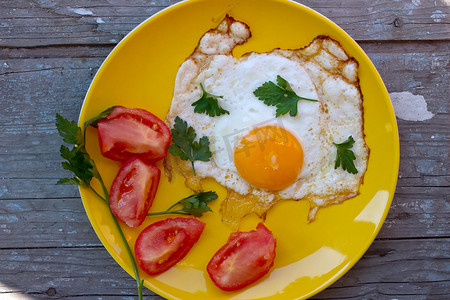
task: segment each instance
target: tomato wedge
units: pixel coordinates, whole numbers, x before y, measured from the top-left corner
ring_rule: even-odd
[[[260,222],[255,230],[248,232],[235,232],[231,234],[226,244],[218,250],[207,265],[207,271],[213,282],[216,286],[225,291],[233,291],[238,290],[256,281],[268,273],[274,262],[275,256],[276,241],[270,231]]]
[[[205,225],[206,224],[192,217],[185,218],[180,217],[176,218],[169,218],[152,224],[147,227],[141,232],[136,241],[135,248],[135,252],[138,263],[143,270],[150,275],[154,275],[159,274],[167,270],[183,259],[200,237]]]
[[[110,206],[111,210],[118,220],[123,222],[130,227],[138,227],[144,220],[151,206],[156,193],[160,178],[160,170],[154,165],[138,158],[133,158],[126,161],[119,170],[112,184],[110,191]]]
[[[123,161],[132,157],[139,157],[146,160],[152,161],[156,161],[166,157],[171,138],[170,130],[166,124],[156,116],[149,112],[143,109],[131,108],[126,108],[122,106],[116,106],[108,116],[98,122],[98,134],[101,153],[107,158],[118,161]]]

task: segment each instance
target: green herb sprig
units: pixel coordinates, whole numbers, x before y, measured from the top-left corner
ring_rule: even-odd
[[[352,136],[350,135],[347,140],[342,143],[338,144],[333,142],[337,149],[337,151],[335,163],[335,169],[337,169],[341,165],[343,169],[352,174],[357,174],[358,172],[353,161],[356,159],[355,155],[352,150],[350,150],[355,142]]]
[[[207,203],[212,201],[218,198],[217,194],[211,190],[207,192],[200,192],[185,198],[184,198],[177,202],[165,211],[161,212],[148,213],[147,215],[150,216],[169,214],[177,214],[192,215],[196,217],[200,217],[206,212],[212,211]],[[183,206],[179,209],[175,210],[173,208],[180,205]]]
[[[170,145],[168,150],[172,155],[181,157],[179,158],[184,161],[189,160],[192,166],[194,175],[196,175],[194,164],[194,161],[198,160],[201,161],[209,161],[212,156],[212,154],[209,149],[209,145],[210,143],[208,137],[204,136],[197,141],[195,141],[196,135],[194,128],[188,126],[187,122],[176,116],[174,126],[171,130],[172,142],[174,143]]]
[[[56,126],[58,131],[64,142],[73,145],[72,150],[62,144],[60,149],[61,157],[65,159],[61,164],[63,168],[72,172],[76,176],[72,178],[64,178],[59,180],[57,184],[69,183],[88,188],[96,194],[108,207],[112,218],[124,244],[133,268],[137,284],[139,299],[143,299],[142,293],[143,285],[143,280],[140,279],[138,270],[132,252],[118,221],[111,211],[109,204],[109,193],[95,164],[88,153],[85,148],[85,135],[83,136],[82,131],[75,121],[70,121],[57,114],[56,117]],[[107,116],[113,107],[99,114],[98,116],[88,121],[84,125],[84,133],[89,125],[96,125],[98,121]],[[92,187],[91,182],[93,178],[97,179],[102,186],[103,196]]]
[[[223,97],[222,96],[218,96],[211,94],[207,92],[206,91],[203,86],[200,82],[200,86],[202,90],[202,97],[192,104],[195,108],[194,107],[194,112],[199,113],[204,113],[212,117],[217,116],[219,116],[223,114],[229,114],[229,111],[226,110],[221,107],[218,103],[218,99]]]
[[[276,106],[276,117],[289,113],[290,116],[292,117],[296,116],[298,111],[297,104],[299,100],[303,100],[317,102],[318,100],[298,96],[292,89],[289,83],[283,78],[279,75],[277,75],[276,84],[274,82],[270,81],[265,82],[253,92],[255,96],[269,106]]]

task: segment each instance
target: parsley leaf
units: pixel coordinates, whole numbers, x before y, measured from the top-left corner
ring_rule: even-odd
[[[63,145],[60,148],[60,154],[66,161],[62,162],[61,164],[63,168],[72,172],[76,177],[70,179],[68,178],[64,178],[58,181],[58,184],[66,183],[75,184],[81,186],[90,187],[90,181],[94,177],[100,180],[100,177],[94,162],[90,157],[86,150],[84,145],[85,143],[81,129],[75,121],[70,121],[57,114],[56,117],[56,126],[60,135],[66,143],[74,145],[71,149]]]
[[[192,165],[194,176],[195,174],[194,161],[198,160],[203,161],[209,161],[212,155],[209,149],[209,139],[205,136],[201,138],[197,141],[195,141],[196,135],[194,128],[188,126],[187,122],[176,116],[174,126],[171,131],[172,141],[174,143],[169,146],[169,152],[175,156],[179,156],[183,160],[190,160]]]
[[[337,169],[341,164],[343,169],[352,174],[357,174],[358,172],[354,164],[353,160],[357,159],[356,158],[352,150],[348,150],[353,147],[354,142],[355,142],[352,136],[349,136],[347,140],[342,143],[339,144],[333,143],[337,148],[337,152],[335,164],[335,169]]]
[[[64,178],[59,181],[58,180],[58,184],[65,183],[70,183],[82,186],[88,187],[91,180],[97,173],[96,168],[94,162],[90,159],[89,155],[86,151],[82,146],[78,147],[74,147],[70,149],[62,144],[60,151],[61,157],[67,161],[61,163],[62,167],[67,170],[71,171],[77,177],[69,179]]]
[[[207,203],[212,201],[218,198],[217,194],[211,190],[207,192],[201,192],[192,195],[188,197],[184,198],[177,202],[167,210],[162,212],[148,213],[148,217],[149,216],[168,214],[179,214],[192,215],[196,217],[201,217],[205,212],[212,211]],[[172,210],[173,206],[174,207],[178,205],[182,205],[183,207],[177,210]]]
[[[318,100],[301,97],[296,94],[292,89],[289,83],[283,78],[279,75],[277,75],[277,84],[271,81],[265,82],[253,92],[255,96],[269,106],[276,106],[276,117],[289,113],[290,116],[293,117],[297,115],[297,104],[299,100],[305,100],[310,101],[317,102]]]
[[[218,98],[222,98],[222,96],[217,96],[207,93],[202,84],[200,82],[200,86],[203,92],[202,97],[191,105],[195,106],[194,111],[194,112],[199,113],[205,113],[210,116],[212,117],[217,116],[219,116],[223,114],[229,114],[229,111],[226,110],[219,106],[218,102]]]
[[[84,143],[81,130],[75,121],[70,121],[58,114],[56,114],[56,126],[58,131],[64,142],[75,145]]]

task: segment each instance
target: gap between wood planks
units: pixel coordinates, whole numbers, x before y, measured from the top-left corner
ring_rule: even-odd
[[[61,249],[81,249],[85,250],[92,249],[103,249],[104,245],[100,243],[99,244],[77,245],[55,246],[50,246],[20,247],[14,246],[16,247],[0,247],[0,251],[5,250],[33,250],[40,249],[38,250],[49,249],[54,249],[52,250]],[[414,241],[442,241],[446,239],[450,240],[450,236],[431,236],[427,237],[406,237],[384,238],[378,238],[378,237],[374,240],[372,244],[377,242],[390,241],[399,241],[403,242]],[[375,251],[370,252],[370,247],[364,255],[373,255],[379,252]]]
[[[18,47],[0,46],[0,59],[14,59],[37,58],[99,58],[104,57],[105,59],[118,43],[106,43],[104,44],[68,44],[46,45],[27,47]],[[370,41],[365,40],[363,41],[356,41],[363,49],[367,53],[422,53],[443,52],[450,51],[450,44],[449,40],[434,40],[414,41],[416,40],[404,41],[391,40],[383,41],[376,40]]]

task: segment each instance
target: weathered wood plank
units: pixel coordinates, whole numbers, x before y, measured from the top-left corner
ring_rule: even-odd
[[[67,198],[0,200],[0,234],[1,248],[10,249],[25,247],[62,247],[71,246],[75,247],[94,246],[100,246],[101,244],[91,227],[79,197],[67,199]],[[434,237],[450,237],[449,215],[450,209],[449,203],[446,199],[447,195],[435,196],[438,192],[433,191],[419,199],[410,196],[415,193],[405,193],[397,192],[390,211],[377,239],[415,238]],[[77,188],[70,186],[76,192]]]
[[[450,204],[448,200],[448,188],[427,188],[427,191],[418,192],[421,188],[410,188],[398,187],[392,203],[390,210],[381,230],[377,237],[378,239],[413,238],[436,237],[450,237]]]
[[[354,297],[358,299],[446,299],[450,294],[448,287],[450,283],[450,261],[448,257],[450,246],[447,239],[428,240],[382,241],[375,241],[362,258],[348,273],[329,288],[317,295],[314,299],[350,299]],[[357,293],[352,291],[356,289]]]
[[[136,283],[112,258],[103,247],[84,247],[82,248],[49,248],[0,250],[0,263],[2,267],[0,273],[0,298],[7,295],[14,299],[23,299],[27,295],[33,298],[50,299],[72,298],[87,299],[98,299],[102,297],[109,299],[128,299],[137,297]],[[145,288],[144,293],[147,299],[163,299]]]
[[[56,186],[57,178],[65,177],[68,173],[61,169],[59,155],[61,140],[58,136],[55,125],[55,114],[59,113],[70,119],[76,120],[90,82],[103,59],[85,59],[81,58],[66,60],[2,60],[0,66],[0,89],[2,93],[2,108],[0,112],[0,125],[2,129],[0,133],[0,199],[21,198],[36,198],[79,197],[77,190],[72,187],[64,186]]]
[[[71,59],[80,58],[99,58],[104,60],[114,47],[116,45],[98,45],[92,46],[86,45],[72,46],[46,46],[27,48],[0,48],[0,59],[20,59],[53,58],[73,58]]]
[[[134,280],[121,269],[102,247],[64,248],[30,249],[0,249],[0,260],[1,290],[5,293],[20,295],[31,295],[37,298],[70,298],[81,297],[85,299],[114,296],[119,297],[136,296]],[[449,294],[448,286],[449,284],[450,260],[447,259],[450,248],[450,239],[429,239],[425,240],[375,241],[364,256],[348,273],[329,288],[316,296],[315,299],[337,299],[341,298],[376,299],[396,298],[403,299],[410,297],[417,299],[445,299]],[[150,291],[144,290],[147,295],[153,295]],[[162,299],[155,296],[148,299]],[[17,274],[21,274],[18,281]]]
[[[7,249],[41,247],[89,247],[102,245],[92,228],[84,209],[80,198],[73,198],[71,199],[11,200],[0,200],[0,248]]]
[[[50,45],[48,46],[41,46],[29,48],[0,48],[0,59],[22,59],[45,58],[105,58],[111,51],[115,45],[58,45],[54,46]],[[365,52],[371,54],[376,54],[389,53],[393,54],[418,53],[439,53],[444,51],[450,51],[450,42],[443,40],[444,41],[407,41],[403,42],[389,41],[360,41],[358,42]]]
[[[112,2],[96,1],[73,1],[67,0],[55,2],[51,1],[4,0],[0,6],[0,47],[30,47],[54,45],[109,44],[115,44],[137,25],[152,15],[172,4],[180,2],[167,0],[155,1],[136,1],[116,0]],[[450,10],[448,4],[444,0],[398,1],[379,0],[375,1],[369,0],[360,1],[352,0],[331,2],[324,0],[304,0],[299,2],[312,8],[331,19],[344,29],[354,38],[359,41],[388,40],[446,40],[450,39],[449,18]]]

